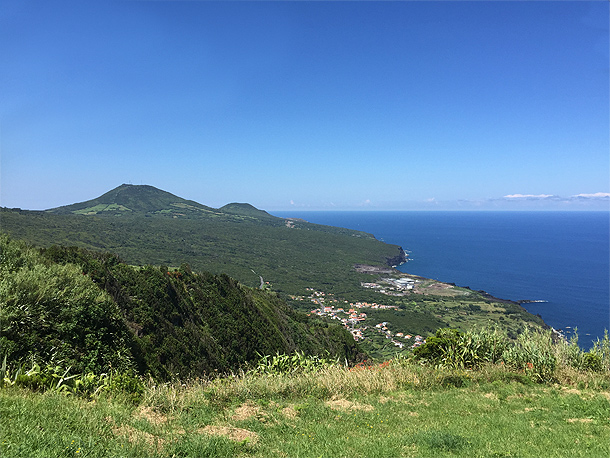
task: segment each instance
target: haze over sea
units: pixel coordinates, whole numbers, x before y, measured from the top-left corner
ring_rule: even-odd
[[[410,260],[398,268],[402,271],[481,290],[503,299],[548,301],[522,304],[530,313],[540,314],[548,325],[564,331],[568,338],[577,327],[581,347],[587,348],[610,327],[610,212],[440,212],[340,211],[286,211],[273,213],[278,216],[303,218],[309,222],[349,228],[367,232],[388,243],[400,245],[408,252]]]

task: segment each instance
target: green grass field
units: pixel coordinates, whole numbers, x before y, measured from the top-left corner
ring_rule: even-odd
[[[474,371],[428,367],[403,360],[369,367],[327,366],[315,373],[271,374],[253,373],[207,381],[159,384],[149,381],[140,402],[136,405],[120,395],[101,395],[85,398],[50,391],[38,393],[15,386],[0,389],[0,454],[4,457],[192,456],[365,457],[429,456],[506,457],[600,457],[610,455],[610,378],[608,374],[562,369],[555,383],[535,384],[525,374],[496,365],[489,365]]]

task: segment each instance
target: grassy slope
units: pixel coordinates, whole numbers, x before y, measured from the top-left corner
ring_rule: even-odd
[[[355,263],[383,264],[400,252],[397,246],[385,244],[362,232],[298,222],[291,229],[279,218],[261,219],[243,215],[215,214],[206,218],[176,218],[136,216],[106,217],[50,214],[41,212],[11,211],[5,209],[1,212],[2,230],[16,237],[40,246],[49,246],[55,244],[110,251],[119,255],[129,263],[177,266],[187,261],[195,270],[227,274],[250,286],[257,286],[260,282],[259,276],[272,283],[274,290],[293,293],[303,291],[306,286],[322,285],[341,293],[359,289],[360,282],[365,276],[354,271],[352,267]]]
[[[216,372],[229,372],[258,359],[260,354],[290,353],[298,349],[308,354],[329,354],[352,362],[360,354],[349,332],[336,325],[328,326],[295,311],[273,293],[245,287],[226,275],[217,276],[207,273],[194,273],[186,266],[173,271],[149,266],[141,268],[122,264],[116,256],[73,248],[53,247],[39,251],[0,234],[0,357],[14,363],[24,363],[33,354],[39,364],[63,364],[74,372],[107,372],[111,368],[126,371],[137,367],[141,374],[149,374],[158,379],[168,379],[178,375],[182,377],[197,377]]]
[[[455,296],[439,295],[439,289],[424,287],[421,293],[403,297],[386,296],[360,286],[361,281],[376,281],[376,275],[357,272],[353,267],[355,263],[380,264],[398,253],[399,247],[385,244],[364,233],[294,221],[292,229],[277,218],[258,219],[242,215],[218,215],[205,219],[181,219],[139,216],[109,217],[62,215],[33,212],[0,210],[3,230],[38,246],[73,245],[116,253],[129,263],[175,266],[187,261],[195,271],[224,272],[248,286],[259,287],[261,275],[272,290],[284,295],[305,295],[308,286],[350,301],[367,301],[403,307],[399,314],[379,318],[377,322],[389,321],[394,332],[426,335],[438,328],[448,326],[463,329],[495,322],[513,334],[522,329],[525,322],[534,322],[541,326],[543,321],[514,304],[504,304],[482,299],[478,293],[470,291],[456,292]],[[377,347],[367,349],[385,358],[392,345],[380,352],[387,342],[379,341]],[[313,308],[310,301],[291,301],[291,305],[299,307],[308,312]],[[481,307],[479,311],[471,311],[471,306]],[[370,313],[370,320],[376,319],[376,313]]]
[[[377,281],[379,276],[358,272],[354,268],[355,264],[383,265],[401,253],[398,247],[377,241],[372,235],[357,231],[274,217],[248,204],[233,203],[216,210],[150,186],[122,185],[95,199],[43,212],[0,210],[2,230],[36,245],[45,246],[55,244],[110,251],[119,255],[128,263],[138,265],[177,266],[186,262],[196,271],[208,271],[216,274],[225,273],[251,287],[259,287],[262,278],[272,290],[281,294],[283,298],[306,295],[306,287],[315,288],[342,300],[375,302],[401,307],[400,313],[370,313],[370,321],[388,321],[393,332],[428,335],[438,328],[447,326],[464,329],[496,322],[514,336],[528,323],[543,324],[541,320],[514,304],[494,303],[471,291],[447,295],[443,288],[423,287],[415,294],[400,298],[386,296],[361,287],[361,282]],[[369,351],[383,359],[394,346],[378,339],[376,343],[368,347]],[[311,303],[291,301],[292,306],[304,305],[305,312],[311,310]]]
[[[0,390],[0,454],[5,457],[38,456],[52,457],[67,456],[278,456],[311,457],[463,456],[600,457],[610,454],[610,387],[608,376],[579,373],[564,374],[562,384],[536,385],[519,375],[496,366],[470,372],[432,369],[420,366],[392,364],[386,367],[369,370],[349,370],[332,366],[315,375],[247,376],[208,382],[156,386],[149,383],[142,405],[135,406],[116,398],[97,397],[93,402],[50,392],[39,394],[13,387]]]

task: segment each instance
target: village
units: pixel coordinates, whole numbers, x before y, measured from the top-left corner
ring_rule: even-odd
[[[361,286],[365,288],[374,289],[383,294],[393,296],[404,296],[414,289],[417,283],[421,281],[410,278],[402,277],[400,278],[382,278],[378,283],[368,282],[362,282]]]
[[[398,310],[397,306],[379,304],[375,302],[371,303],[367,302],[351,302],[336,299],[332,295],[328,295],[322,291],[318,291],[312,288],[306,288],[311,294],[308,296],[293,296],[293,300],[303,300],[308,299],[319,307],[310,311],[310,315],[314,315],[340,321],[345,328],[351,333],[356,341],[361,341],[367,338],[363,332],[370,330],[377,332],[384,336],[386,339],[390,339],[393,345],[401,349],[410,347],[415,348],[425,343],[425,339],[419,335],[412,335],[401,332],[392,333],[388,326],[389,323],[385,321],[371,326],[366,324],[367,318],[367,313],[362,310],[369,309],[387,309]],[[408,285],[406,283],[399,286],[405,289]],[[367,285],[380,285],[368,283]],[[366,286],[362,284],[365,287],[376,287],[374,286]]]

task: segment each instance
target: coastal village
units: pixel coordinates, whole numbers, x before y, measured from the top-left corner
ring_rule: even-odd
[[[371,315],[378,316],[374,311],[389,310],[400,313],[400,308],[395,305],[387,305],[377,302],[356,301],[351,302],[336,297],[332,294],[313,288],[306,288],[306,294],[299,296],[290,296],[294,301],[312,302],[315,306],[307,313],[323,318],[339,321],[353,336],[356,341],[363,341],[369,339],[377,340],[377,335],[389,340],[388,344],[392,345],[400,349],[413,349],[425,343],[426,339],[420,335],[413,335],[402,329],[397,329],[396,324],[378,319],[374,321]],[[472,293],[462,288],[457,288],[452,284],[405,273],[398,273],[393,269],[383,267],[363,265],[355,265],[357,272],[379,275],[374,281],[364,281],[359,284],[364,289],[373,290],[383,295],[395,297],[416,296],[432,296],[438,298],[465,298]],[[464,309],[457,312],[459,317],[466,315],[469,309]],[[481,307],[478,302],[472,306]]]
[[[379,333],[387,339],[391,340],[392,344],[400,349],[407,348],[415,348],[425,343],[425,339],[419,335],[412,335],[402,332],[392,332],[388,327],[388,322],[383,322],[372,324],[368,323],[366,309],[383,309],[398,310],[397,306],[379,304],[375,302],[351,302],[337,299],[330,295],[312,288],[307,288],[310,296],[292,296],[292,299],[302,301],[308,299],[318,307],[311,310],[310,314],[339,321],[353,336],[357,342],[366,339],[365,332],[369,330]],[[363,288],[373,288],[390,295],[403,295],[406,290],[412,288],[416,280],[400,281],[405,279],[383,279],[390,280],[394,286],[394,290],[386,291],[385,287],[377,283],[362,283]]]

